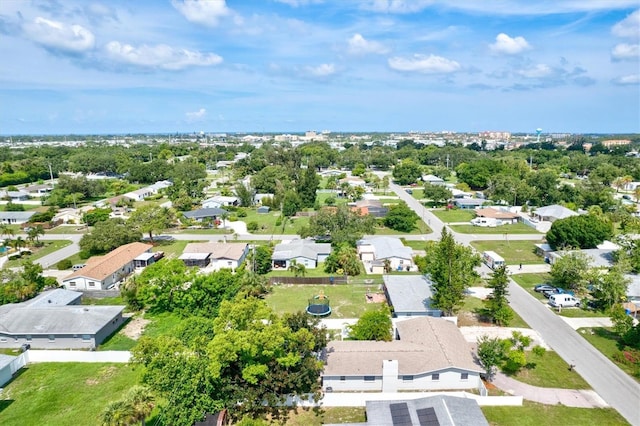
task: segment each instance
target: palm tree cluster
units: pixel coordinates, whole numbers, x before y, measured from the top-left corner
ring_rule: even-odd
[[[124,395],[123,399],[112,402],[106,407],[101,416],[101,422],[103,426],[127,426],[140,423],[144,426],[146,418],[150,415],[155,405],[153,395],[147,387],[143,386],[134,386]]]

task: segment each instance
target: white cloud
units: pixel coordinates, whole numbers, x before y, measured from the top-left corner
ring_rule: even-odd
[[[632,38],[636,39],[640,38],[640,10],[636,10],[636,11],[627,16],[625,19],[615,24],[612,28],[612,33],[616,36],[626,38]]]
[[[489,45],[491,50],[497,53],[507,54],[512,55],[520,53],[531,48],[526,39],[520,36],[513,38],[508,35],[504,33],[499,33],[496,37],[495,43]]]
[[[348,41],[348,52],[353,55],[376,54],[384,54],[389,51],[384,45],[378,42],[366,40],[361,34],[355,33]]]
[[[542,78],[550,76],[553,72],[552,68],[545,64],[536,64],[534,68],[523,69],[517,72],[518,74],[526,78]]]
[[[622,76],[617,78],[613,80],[613,83],[617,85],[636,85],[640,84],[640,74],[632,74],[630,75]]]
[[[620,60],[637,59],[640,55],[640,44],[631,44],[623,43],[615,46],[611,53],[613,60]]]
[[[95,37],[93,33],[87,29],[79,25],[68,25],[62,22],[50,20],[41,17],[37,17],[34,21],[27,23],[23,25],[23,30],[27,37],[46,48],[73,53],[81,53],[93,49],[95,45]]]
[[[336,68],[334,64],[325,64],[327,63],[314,67],[308,66],[304,68],[310,76],[323,78],[328,77],[336,73]]]
[[[435,2],[432,0],[371,0],[364,4],[364,9],[386,13],[411,13],[420,11]]]
[[[178,70],[193,66],[208,66],[220,64],[223,59],[218,55],[211,53],[204,53],[183,49],[177,49],[167,45],[161,44],[153,46],[145,45],[141,45],[137,47],[127,44],[122,44],[117,41],[112,41],[105,46],[108,56],[117,61],[137,66],[149,68],[158,68],[168,70]]]
[[[274,0],[277,2],[286,4],[290,6],[295,7],[304,6],[310,4],[318,4],[323,3],[323,0]]]
[[[206,116],[207,112],[205,108],[201,108],[197,111],[191,112],[186,112],[185,114],[187,121],[191,122],[200,121]]]
[[[221,19],[231,14],[231,10],[227,6],[225,0],[172,0],[172,4],[188,21],[199,24],[210,26],[217,26]]]
[[[409,58],[397,57],[390,58],[388,61],[389,66],[397,71],[414,72],[429,74],[450,73],[458,71],[461,67],[458,62],[434,55],[425,56],[427,55],[416,54]]]

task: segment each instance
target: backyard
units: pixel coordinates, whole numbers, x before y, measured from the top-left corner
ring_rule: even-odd
[[[477,251],[481,253],[488,250],[495,252],[504,258],[507,264],[513,265],[522,264],[544,264],[544,259],[535,254],[535,247],[534,242],[521,240],[506,241],[497,241],[472,241],[471,244]]]

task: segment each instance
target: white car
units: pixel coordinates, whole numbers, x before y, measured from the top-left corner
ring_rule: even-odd
[[[580,300],[568,294],[554,294],[549,297],[549,304],[554,307],[580,307]]]

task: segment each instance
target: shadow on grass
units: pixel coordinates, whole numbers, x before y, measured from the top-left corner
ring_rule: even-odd
[[[593,333],[598,336],[616,342],[617,350],[623,351],[626,347],[619,337],[616,333],[610,330],[604,328],[598,327],[600,328],[593,328]]]

